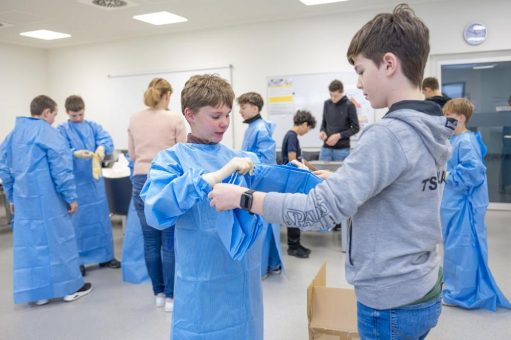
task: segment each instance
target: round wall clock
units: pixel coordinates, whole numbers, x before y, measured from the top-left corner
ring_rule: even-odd
[[[465,42],[470,45],[478,45],[482,43],[486,40],[487,34],[487,29],[485,25],[483,24],[477,23],[474,23],[467,25],[464,30],[463,35]]]

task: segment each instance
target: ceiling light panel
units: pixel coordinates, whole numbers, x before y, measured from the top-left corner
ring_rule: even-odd
[[[165,11],[160,12],[150,13],[146,14],[133,16],[134,19],[138,20],[155,25],[163,25],[177,23],[184,22],[188,21],[188,19],[172,13]]]
[[[45,40],[53,40],[57,39],[68,38],[72,36],[69,34],[52,31],[42,29],[44,30],[39,30],[20,33],[20,35],[33,38]]]
[[[299,1],[308,6],[320,5],[324,4],[328,4],[332,3],[350,1],[348,0],[301,0]]]

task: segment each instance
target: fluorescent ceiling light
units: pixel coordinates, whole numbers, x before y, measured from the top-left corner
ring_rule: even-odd
[[[474,70],[491,69],[495,67],[497,65],[493,64],[491,65],[486,65],[474,66],[473,68]]]
[[[188,19],[171,13],[166,11],[151,13],[146,14],[133,16],[134,19],[138,20],[155,25],[162,25],[175,23],[184,22],[188,21]]]
[[[69,34],[57,32],[46,30],[42,29],[44,30],[39,30],[20,33],[20,35],[29,37],[34,38],[46,40],[53,40],[57,39],[68,38],[72,36]]]
[[[332,3],[350,1],[348,0],[301,0],[299,1],[308,6],[319,5]]]

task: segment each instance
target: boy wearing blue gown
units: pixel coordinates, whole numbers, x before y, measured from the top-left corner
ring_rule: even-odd
[[[247,92],[236,99],[240,107],[240,114],[243,118],[243,122],[249,125],[245,132],[242,146],[242,150],[255,153],[262,164],[276,164],[276,143],[272,136],[275,129],[275,124],[263,119],[260,113],[264,103],[263,98],[258,93],[252,92]],[[262,232],[264,238],[263,242],[261,268],[263,278],[267,277],[270,273],[279,274],[281,271],[283,261],[280,249],[280,225],[264,223],[264,228]]]
[[[498,307],[511,308],[511,305],[498,287],[491,273],[488,263],[487,230],[485,222],[485,215],[489,201],[487,180],[484,159],[487,149],[479,132],[471,132],[465,127],[471,117],[473,109],[472,103],[466,99],[459,98],[448,101],[443,108],[445,116],[456,119],[458,123],[455,133],[450,139],[452,147],[452,156],[447,164],[448,175],[446,181],[441,207],[441,217],[443,228],[444,252],[444,287],[442,295],[444,304],[470,309],[482,308],[493,311]]]
[[[191,128],[187,143],[180,143],[159,153],[153,161],[145,184],[140,195],[144,201],[146,218],[149,225],[159,229],[175,226],[175,251],[176,261],[174,299],[174,312],[172,320],[172,339],[187,340],[191,339],[224,340],[263,340],[263,314],[261,280],[261,240],[262,220],[244,210],[237,210],[219,213],[212,208],[207,196],[214,184],[224,180],[251,188],[286,191],[306,190],[317,183],[311,174],[268,165],[257,165],[254,169],[252,159],[257,161],[257,157],[250,153],[232,150],[220,143],[229,126],[234,93],[229,83],[215,75],[195,75],[187,81],[181,93],[182,111]],[[253,169],[254,175],[247,175]],[[288,176],[296,174],[297,178]]]
[[[58,127],[59,131],[66,140],[73,154],[74,175],[77,188],[78,200],[80,208],[73,218],[81,264],[82,275],[86,273],[84,265],[99,263],[101,267],[120,268],[120,262],[114,258],[112,227],[109,215],[109,208],[104,185],[104,181],[99,172],[94,175],[93,168],[93,162],[97,162],[96,166],[99,171],[100,163],[106,155],[111,154],[114,149],[112,138],[99,124],[84,119],[85,104],[81,96],[73,95],[67,98],[65,104],[66,112],[70,119]]]
[[[57,114],[57,105],[51,98],[41,95],[31,100],[31,117],[17,117],[15,127],[0,146],[0,176],[14,215],[13,238],[13,260],[14,300],[16,304],[33,302],[37,305],[47,304],[51,298],[62,298],[66,301],[73,301],[93,290],[91,284],[84,282],[79,270],[80,265],[74,230],[72,224],[70,215],[76,212],[78,206],[75,186],[73,176],[71,155],[62,136],[51,126]]]

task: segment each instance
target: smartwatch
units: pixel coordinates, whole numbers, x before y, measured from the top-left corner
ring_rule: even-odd
[[[244,192],[243,192],[240,199],[240,208],[247,211],[251,214],[250,209],[252,208],[253,200],[253,193],[256,191],[254,190],[248,190]]]

